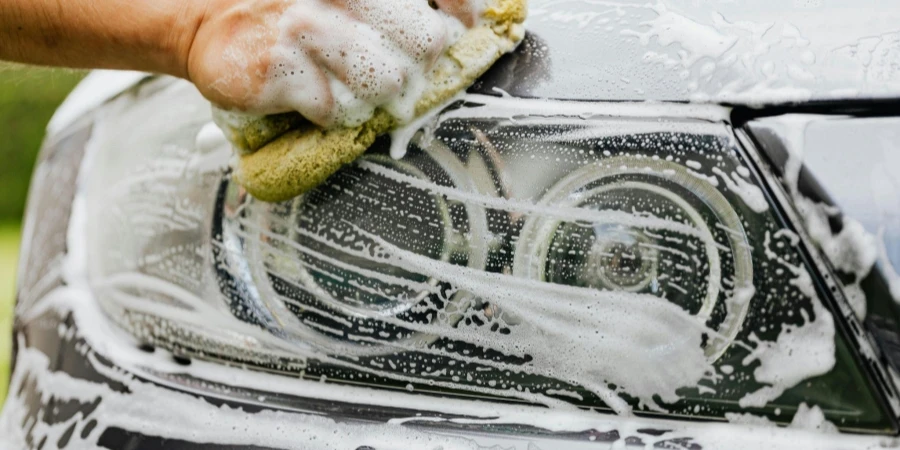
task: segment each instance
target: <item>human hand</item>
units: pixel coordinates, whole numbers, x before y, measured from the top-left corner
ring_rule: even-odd
[[[478,0],[435,0],[436,10],[425,0],[210,0],[185,60],[188,76],[204,96],[221,108],[256,114],[268,114],[296,111],[319,126],[356,125],[368,119],[376,107],[383,107],[396,117],[411,118],[413,107],[424,84],[424,76],[453,39],[453,27],[473,26],[480,14]]]

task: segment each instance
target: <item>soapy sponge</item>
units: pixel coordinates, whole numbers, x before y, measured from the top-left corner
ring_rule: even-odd
[[[371,119],[359,126],[323,129],[290,115],[260,117],[217,116],[216,120],[239,150],[240,155],[234,174],[237,182],[243,186],[257,199],[274,202],[286,200],[313,189],[342,167],[362,155],[374,142],[378,136],[388,132],[400,125],[397,120],[385,111],[378,109]],[[421,115],[444,103],[469,86],[504,54],[512,51],[524,36],[523,24],[526,14],[526,0],[488,0],[480,24],[466,31],[439,59],[433,70],[428,75],[428,87],[416,103],[415,114]]]

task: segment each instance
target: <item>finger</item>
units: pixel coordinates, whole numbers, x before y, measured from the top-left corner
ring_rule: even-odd
[[[262,98],[280,108],[296,111],[315,124],[322,126],[331,126],[336,118],[334,100],[331,94],[328,78],[311,54],[305,49],[304,41],[315,26],[315,22],[306,10],[295,6],[284,13],[279,22],[281,34],[277,42],[269,51],[271,62],[266,73],[267,81]]]
[[[475,25],[477,18],[480,13],[472,0],[435,0],[436,3],[439,9],[460,20],[466,27],[472,27]]]
[[[447,34],[445,23],[435,11],[424,0],[397,0],[388,2],[383,0],[346,0],[349,12],[358,20],[367,24],[385,35],[416,63],[430,67],[444,50]]]
[[[271,61],[266,72],[267,81],[261,98],[268,102],[269,109],[275,109],[296,111],[312,122],[323,127],[335,126],[338,117],[335,99],[330,84],[330,79],[313,53],[308,50],[309,43],[318,39],[320,17],[316,15],[329,13],[319,8],[310,8],[309,3],[296,3],[279,18],[278,25],[280,32],[278,40],[269,52]]]
[[[309,38],[303,44],[305,49],[323,66],[348,87],[357,98],[378,105],[399,94],[405,82],[409,63],[385,45],[385,37],[373,28],[348,16],[343,17],[339,14],[319,16],[308,32]],[[342,33],[333,33],[334,29],[340,29]]]
[[[216,104],[228,109],[242,110],[253,109],[257,97],[266,80],[265,74],[270,64],[269,50],[277,40],[277,30],[262,26],[266,19],[280,16],[281,12],[273,2],[263,2],[263,10],[259,15],[238,6],[224,10],[220,15],[208,22],[195,39],[189,62],[188,72],[190,78],[207,98]]]
[[[296,47],[292,49],[282,49],[274,52],[273,61],[268,73],[269,79],[264,88],[262,98],[267,99],[271,104],[270,110],[289,111],[296,111],[315,124],[324,127],[330,127],[334,125],[337,119],[336,106],[327,75],[318,65],[313,57],[305,52],[302,48]]]

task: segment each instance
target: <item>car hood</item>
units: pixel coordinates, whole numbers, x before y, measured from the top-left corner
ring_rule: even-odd
[[[670,0],[653,3],[642,0],[530,0],[530,13],[526,26],[531,36],[519,52],[494,68],[483,87],[505,86],[512,95],[582,100],[693,101],[753,105],[844,99],[895,98],[900,92],[900,13],[896,3],[873,0],[774,0],[736,1]],[[511,81],[509,64],[513,65],[518,75]]]
[[[668,0],[649,3],[645,0],[529,0],[530,13],[526,26],[529,34],[521,48],[498,63],[473,87],[474,91],[496,94],[498,89],[516,96],[580,100],[710,102],[752,106],[815,101],[858,99],[900,98],[900,10],[895,3],[877,0],[757,0],[750,2],[731,0]],[[50,123],[50,133],[144,78],[140,73],[100,71],[89,77],[72,95]]]

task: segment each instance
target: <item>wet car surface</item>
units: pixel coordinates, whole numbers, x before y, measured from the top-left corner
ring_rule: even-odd
[[[137,74],[94,74],[52,123],[29,196],[15,327],[15,370],[0,426],[10,448],[586,448],[623,447],[708,448],[890,448],[898,431],[897,369],[900,232],[896,154],[897,41],[890,27],[898,8],[873,1],[871,8],[808,3],[757,5],[533,0],[526,41],[411,140],[402,159],[391,158],[387,137],[312,193],[276,205],[256,201],[231,179],[227,144],[198,138],[210,124],[209,104],[186,82]]]

